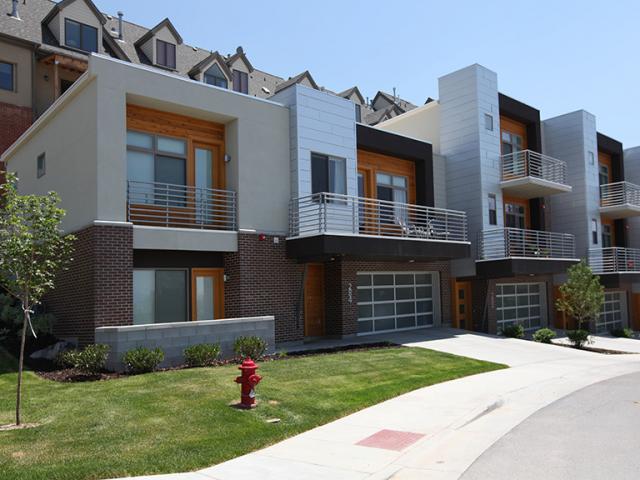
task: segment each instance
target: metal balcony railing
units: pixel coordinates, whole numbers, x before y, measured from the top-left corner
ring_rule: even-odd
[[[127,181],[127,217],[129,221],[135,224],[166,227],[202,229],[236,231],[236,193],[232,191],[203,188],[181,185],[153,182]]]
[[[560,184],[567,185],[567,163],[549,156],[530,150],[523,150],[501,156],[501,163],[502,181],[514,180],[519,178],[528,177],[535,177]]]
[[[575,259],[575,243],[574,236],[570,234],[512,228],[497,228],[478,232],[478,258],[482,260],[500,259],[513,257]]]
[[[617,247],[611,247],[607,248],[590,249],[588,257],[589,265],[595,274],[617,273],[640,272],[640,249]]]
[[[435,241],[468,242],[466,212],[345,195],[322,192],[290,200],[290,237],[296,237],[320,234],[355,235],[404,238]]]
[[[640,207],[640,186],[626,181],[612,183],[601,185],[600,190],[601,206],[604,207],[623,206],[628,204]]]

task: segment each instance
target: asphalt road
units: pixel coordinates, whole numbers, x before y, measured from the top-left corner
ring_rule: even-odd
[[[615,378],[587,387],[557,401],[534,414],[502,438],[480,456],[462,476],[462,480],[574,480],[604,479],[609,480],[640,480],[640,372]]]

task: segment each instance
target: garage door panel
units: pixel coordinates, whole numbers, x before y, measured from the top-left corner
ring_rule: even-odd
[[[612,292],[605,292],[604,302],[601,308],[601,312],[596,321],[596,333],[606,333],[614,329],[622,328],[627,322],[626,292],[622,291],[614,291]]]
[[[526,329],[534,329],[542,326],[545,312],[545,283],[518,283],[516,284],[496,284],[496,316],[498,331],[510,325],[521,324]]]
[[[357,280],[358,290],[357,294],[358,308],[358,334],[366,334],[384,331],[402,330],[434,325],[436,316],[435,307],[438,294],[437,284],[438,272],[359,272]]]

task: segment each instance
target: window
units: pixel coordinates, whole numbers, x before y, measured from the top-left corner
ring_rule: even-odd
[[[74,21],[70,19],[65,19],[65,42],[66,46],[90,52],[98,52],[98,30],[94,27]]]
[[[311,159],[312,193],[317,193],[326,192],[345,195],[347,191],[346,182],[346,160],[343,158],[332,157],[315,153],[311,153]]]
[[[361,122],[361,105],[359,104],[355,104],[355,110],[356,122]]]
[[[603,164],[599,164],[599,185],[601,186],[610,183],[609,180],[609,169],[608,165]]]
[[[592,243],[597,246],[598,240],[598,222],[596,219],[592,219],[591,223],[592,239]]]
[[[46,171],[46,155],[45,153],[41,153],[37,158],[37,178],[39,178],[45,175]]]
[[[134,306],[133,319],[135,325],[142,324],[180,322],[188,320],[187,297],[187,269],[135,269],[133,273],[133,302]]]
[[[394,224],[400,221],[407,223],[408,219],[408,213],[406,205],[408,201],[407,189],[408,181],[407,177],[401,176],[397,176],[385,173],[376,173],[376,189],[377,199],[402,204],[393,206],[381,204],[379,214],[381,222]]]
[[[496,195],[494,194],[489,194],[488,197],[489,220],[489,224],[492,225],[497,225],[497,206]]]
[[[222,71],[218,65],[215,64],[207,70],[204,74],[204,82],[208,84],[223,88],[228,88],[228,82]]]
[[[502,131],[501,137],[502,141],[502,155],[505,155],[520,151],[522,150],[523,146],[523,137],[519,135],[506,131]]]
[[[595,157],[594,152],[590,151],[588,153],[589,163],[590,165],[594,165],[595,161]]]
[[[248,93],[248,74],[244,72],[237,70],[233,70],[232,75],[233,73],[233,89],[234,91],[246,94]]]
[[[484,113],[484,119],[485,129],[489,131],[493,131],[493,119],[492,115]]]
[[[156,42],[156,64],[169,68],[174,69],[176,68],[176,46],[172,44],[159,39],[157,39]]]
[[[132,131],[127,131],[127,158],[128,180],[136,185],[136,198],[132,199],[132,203],[151,203],[172,206],[185,206],[186,189],[182,186],[186,186],[186,144],[185,140]]]
[[[511,228],[526,229],[526,208],[524,205],[515,203],[505,203],[504,207],[505,209],[505,221],[506,227]]]
[[[0,62],[0,89],[10,91],[14,91],[15,87],[15,78],[14,80],[15,73],[15,69],[14,64],[5,62]]]
[[[602,239],[602,248],[608,248],[613,247],[613,239],[612,226],[609,224],[604,224],[603,222],[602,227],[602,231],[601,235]]]

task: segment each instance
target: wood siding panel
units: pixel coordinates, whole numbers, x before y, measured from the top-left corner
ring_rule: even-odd
[[[359,149],[357,152],[358,171],[365,174],[365,193],[367,197],[375,198],[376,186],[376,182],[375,173],[381,173],[403,176],[408,178],[408,203],[415,204],[416,200],[416,182],[415,163],[411,161],[377,153],[366,151]]]

